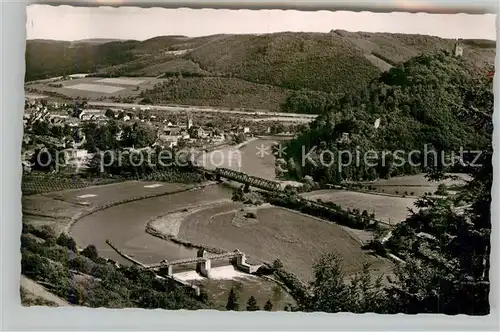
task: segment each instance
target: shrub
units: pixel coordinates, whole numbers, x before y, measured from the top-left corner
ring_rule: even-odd
[[[73,238],[70,237],[63,233],[61,233],[59,237],[57,239],[57,244],[66,248],[67,248],[76,253],[77,252],[77,248],[76,243]]]
[[[49,244],[55,244],[56,240],[56,235],[54,231],[49,226],[45,225],[43,225],[38,229],[34,227],[30,228],[32,234],[43,239]]]
[[[281,260],[277,259],[273,262],[273,267],[275,270],[282,269],[283,267],[283,262],[282,264]]]
[[[86,257],[95,262],[99,259],[98,251],[94,245],[88,245],[80,254]]]
[[[47,267],[47,263],[45,259],[39,255],[22,249],[21,269],[21,273],[31,278],[36,279],[40,278],[44,273]]]
[[[68,263],[69,268],[74,269],[78,271],[86,274],[90,274],[91,273],[94,266],[94,264],[91,260],[86,257],[82,256],[79,255],[70,260]]]
[[[256,214],[252,212],[249,212],[245,214],[245,218],[248,218],[257,219],[257,218]]]

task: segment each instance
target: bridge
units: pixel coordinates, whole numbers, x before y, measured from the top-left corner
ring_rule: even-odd
[[[173,275],[173,267],[178,266],[182,266],[196,263],[196,271],[205,277],[210,278],[211,264],[212,261],[226,259],[235,260],[236,267],[241,270],[248,273],[255,273],[260,266],[255,266],[247,264],[245,254],[237,250],[236,251],[213,255],[205,255],[205,251],[203,249],[199,249],[196,257],[171,261],[164,260],[159,263],[145,266],[146,269],[157,270],[162,270],[166,269],[168,277]]]
[[[223,177],[227,179],[239,182],[245,184],[244,190],[248,191],[250,186],[261,189],[269,191],[280,191],[280,184],[277,182],[249,175],[245,173],[225,168],[216,168],[215,172],[216,176],[216,180],[219,181]]]

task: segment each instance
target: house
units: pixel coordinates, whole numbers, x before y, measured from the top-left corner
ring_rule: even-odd
[[[108,118],[105,116],[105,111],[103,110],[95,110],[88,109],[84,110],[80,113],[79,118],[84,121],[93,121],[104,120]]]
[[[176,136],[164,135],[160,135],[157,142],[159,146],[170,148],[172,148],[178,145],[178,144],[180,137]]]
[[[248,127],[243,127],[243,133],[245,134],[250,133],[250,128]]]
[[[31,171],[31,166],[30,162],[26,161],[22,161],[21,164],[23,173],[30,173]]]
[[[206,132],[200,127],[192,127],[190,130],[191,134],[193,138],[199,138],[197,139],[203,138],[207,136]]]
[[[81,149],[69,148],[64,150],[65,156],[69,158],[67,159],[80,159],[88,157],[89,154],[87,150],[85,149]]]
[[[87,168],[87,163],[93,156],[93,154],[89,153],[86,149],[70,148],[63,150],[64,154],[64,161],[67,166],[70,166],[78,169]]]

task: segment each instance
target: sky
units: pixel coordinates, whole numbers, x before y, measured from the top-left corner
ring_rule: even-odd
[[[479,38],[496,40],[496,15],[444,14],[410,13],[400,12],[386,13],[330,11],[262,10],[182,9],[123,7],[83,7],[31,5],[27,8],[27,39],[49,39],[69,41],[96,38],[128,39],[143,40],[160,35],[183,35],[191,37],[216,34],[267,33],[286,31],[328,32],[334,29],[353,31],[406,33],[433,35],[446,38]],[[398,0],[399,4],[412,2]]]

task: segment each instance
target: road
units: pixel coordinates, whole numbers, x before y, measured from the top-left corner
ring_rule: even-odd
[[[115,108],[121,108],[125,109],[130,108],[150,108],[155,110],[176,111],[185,111],[187,110],[192,111],[207,112],[222,113],[239,114],[248,115],[269,116],[283,118],[298,118],[307,119],[313,121],[318,115],[307,114],[291,113],[269,112],[255,111],[257,112],[219,109],[207,107],[187,106],[170,106],[150,105],[127,103],[117,103],[109,102],[93,101],[89,101],[88,104],[90,106],[97,106]]]

